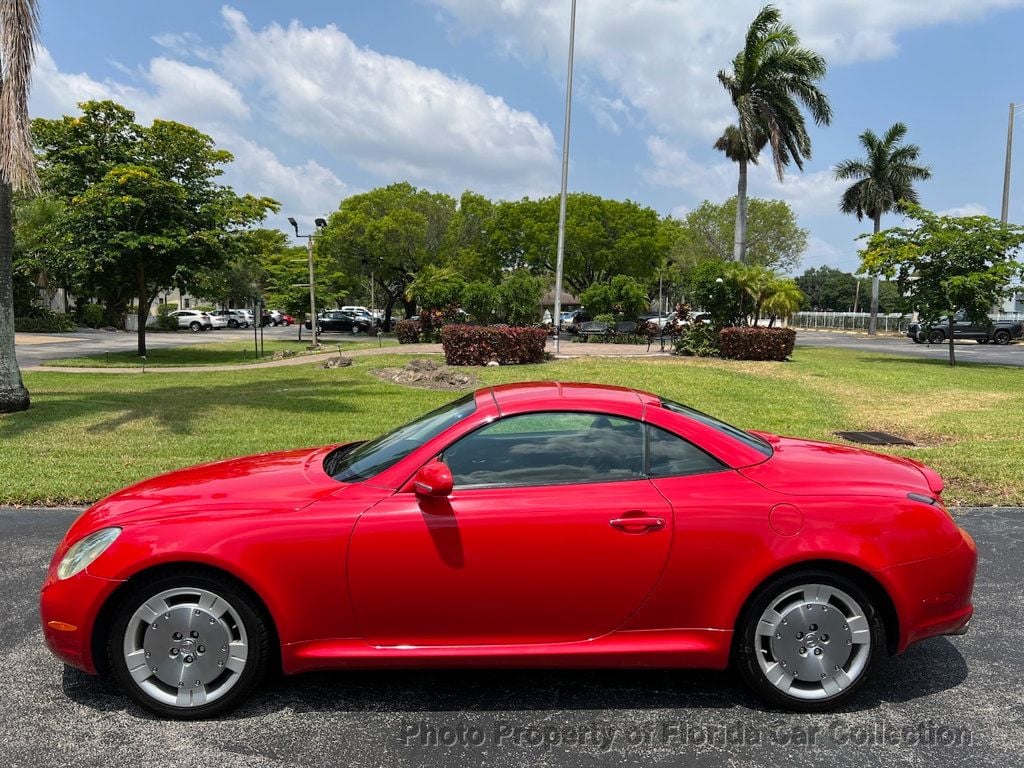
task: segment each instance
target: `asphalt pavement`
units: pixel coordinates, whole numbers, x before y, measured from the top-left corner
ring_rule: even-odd
[[[533,766],[871,766],[1024,766],[1024,658],[1020,628],[1024,625],[1024,509],[962,510],[962,524],[977,538],[980,554],[975,618],[969,635],[930,639],[887,663],[848,710],[820,715],[794,715],[767,709],[730,674],[678,670],[361,672],[314,674],[271,682],[231,717],[205,722],[186,723],[157,720],[100,681],[60,665],[44,647],[37,619],[37,591],[53,549],[76,513],[70,510],[0,509],[0,588],[6,608],[0,616],[0,649],[7,671],[5,705],[0,711],[1,762],[9,766],[219,766]],[[410,599],[430,599],[427,585],[410,585]]]
[[[948,361],[948,345],[917,344],[905,336],[870,336],[858,334],[797,329],[796,346],[817,347],[834,347],[861,351],[867,354],[876,353],[913,356]],[[1024,366],[1024,343],[1019,342],[1007,345],[979,344],[975,341],[966,340],[955,342],[956,362]]]

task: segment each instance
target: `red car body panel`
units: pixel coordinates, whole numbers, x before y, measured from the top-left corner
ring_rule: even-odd
[[[930,636],[957,631],[970,619],[976,556],[974,544],[940,505],[941,479],[918,463],[850,448],[768,435],[772,456],[695,418],[665,408],[658,397],[628,389],[576,384],[534,383],[488,388],[475,393],[476,410],[374,477],[346,485],[323,470],[323,460],[335,447],[289,451],[218,462],[179,471],[139,483],[95,504],[74,523],[55,553],[40,599],[45,639],[65,662],[95,673],[94,629],[102,608],[128,579],[156,567],[192,562],[219,569],[244,582],[264,603],[276,629],[284,671],[377,666],[644,666],[725,668],[742,607],[761,584],[784,569],[804,563],[839,563],[863,573],[891,602],[896,621],[895,650]],[[416,494],[411,478],[455,440],[499,418],[535,411],[580,411],[610,414],[647,422],[686,438],[719,460],[720,471],[680,477],[511,488],[462,488],[441,499]],[[114,524],[123,530],[114,543],[81,573],[60,581],[55,569],[71,544],[94,531]],[[627,521],[641,516],[652,526],[633,529]],[[935,503],[908,498],[910,492]]]

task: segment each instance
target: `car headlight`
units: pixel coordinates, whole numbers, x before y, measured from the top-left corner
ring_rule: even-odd
[[[103,553],[118,536],[122,529],[118,527],[111,527],[96,531],[84,537],[71,546],[59,564],[57,570],[57,578],[66,579],[78,573],[84,569]]]

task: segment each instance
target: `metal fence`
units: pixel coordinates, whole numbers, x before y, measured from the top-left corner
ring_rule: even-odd
[[[856,312],[842,312],[814,311],[795,313],[790,320],[789,325],[795,328],[813,328],[847,330],[867,330],[871,313]],[[910,315],[900,314],[880,314],[877,319],[877,326],[880,331],[905,333],[912,320]]]

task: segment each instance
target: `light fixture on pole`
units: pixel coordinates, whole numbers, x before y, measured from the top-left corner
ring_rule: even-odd
[[[314,249],[314,239],[319,233],[300,234],[297,221],[292,217],[288,217],[288,221],[294,229],[296,238],[307,238],[307,254],[309,281],[310,313],[310,321],[312,336],[312,347],[318,346],[318,336],[315,292]],[[314,222],[317,229],[321,230],[328,224],[324,218],[316,218]]]
[[[1001,214],[1001,222],[1005,225],[1008,221],[1010,189],[1011,163],[1012,157],[1012,147],[1015,118],[1017,112],[1024,109],[1024,105],[1011,103],[1009,106],[1009,115],[1006,148]]]
[[[571,6],[568,59],[565,118],[563,140],[560,203],[556,264],[556,273],[554,297],[555,349],[557,355],[560,351],[561,313],[566,216],[569,151],[573,74],[574,41],[576,12],[576,0],[572,0]]]

